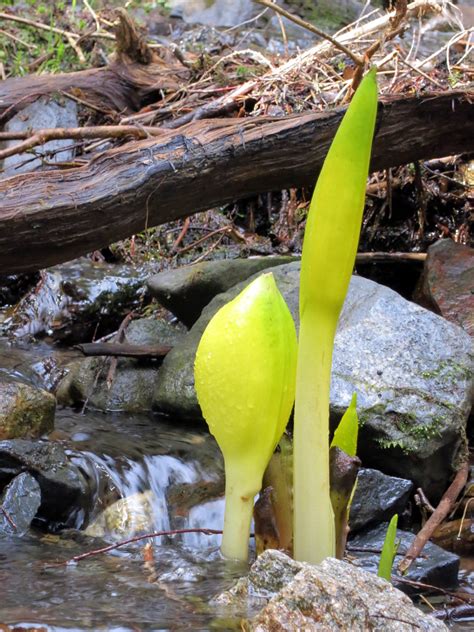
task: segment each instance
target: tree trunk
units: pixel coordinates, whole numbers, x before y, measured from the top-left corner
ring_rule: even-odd
[[[313,185],[343,113],[343,108],[327,113],[309,113],[281,118],[212,119],[192,122],[176,130],[163,130],[163,136],[134,142],[107,151],[81,168],[22,174],[0,181],[0,273],[29,272],[71,259],[153,226],[241,198],[264,192],[305,185]],[[467,93],[453,93],[408,98],[402,97],[386,100],[380,105],[374,142],[371,169],[377,170],[423,159],[429,159],[472,150],[474,134],[473,106]],[[342,187],[345,174],[340,174]]]

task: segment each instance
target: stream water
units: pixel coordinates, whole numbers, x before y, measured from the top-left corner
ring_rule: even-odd
[[[153,415],[107,415],[88,411],[84,414],[68,410],[58,410],[56,427],[49,440],[57,441],[66,449],[70,462],[82,472],[88,488],[81,505],[71,512],[65,524],[49,523],[47,534],[39,527],[23,538],[0,538],[1,623],[25,628],[42,626],[49,630],[160,630],[237,629],[239,617],[230,620],[208,605],[209,600],[231,584],[248,569],[244,565],[223,563],[218,552],[219,537],[195,533],[155,539],[151,549],[144,551],[144,540],[102,555],[58,566],[53,564],[66,561],[76,555],[140,533],[194,527],[221,528],[223,515],[222,484],[222,464],[217,447],[208,434]],[[25,376],[21,363],[16,362],[13,376]],[[18,360],[19,352],[9,352]],[[46,348],[34,348],[34,354]]]

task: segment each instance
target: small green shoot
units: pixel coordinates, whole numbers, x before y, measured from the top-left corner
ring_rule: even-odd
[[[354,392],[349,406],[341,419],[335,432],[331,443],[331,447],[337,447],[351,457],[356,456],[357,448],[359,422],[356,409],[357,405],[357,394]]]
[[[391,580],[391,573],[395,556],[398,550],[399,542],[396,542],[396,535],[398,520],[398,514],[395,514],[392,518],[388,526],[381,554],[378,571],[378,576],[383,578],[390,582]]]
[[[330,462],[331,482],[330,497],[334,514],[335,526],[336,558],[343,559],[349,528],[349,511],[356,484],[360,461],[356,456],[359,424],[356,408],[357,396],[354,392],[349,406],[338,424],[330,448]]]

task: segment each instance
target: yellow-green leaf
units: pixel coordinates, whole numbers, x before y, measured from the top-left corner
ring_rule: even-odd
[[[349,406],[341,419],[335,432],[331,443],[331,447],[337,447],[343,451],[348,455],[352,457],[356,456],[357,451],[358,429],[359,424],[356,407],[357,405],[357,394],[354,392]]]

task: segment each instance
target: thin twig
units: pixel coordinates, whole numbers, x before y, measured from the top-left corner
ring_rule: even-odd
[[[23,142],[0,151],[0,160],[13,155],[25,152],[38,145],[42,145],[51,140],[68,139],[122,138],[128,136],[132,136],[136,139],[144,139],[150,136],[159,136],[167,133],[157,127],[138,127],[135,125],[122,126],[118,125],[110,126],[102,126],[70,128],[48,128],[36,130],[29,130],[10,132],[0,132],[0,141],[19,140],[24,139]]]
[[[457,473],[453,481],[446,491],[437,507],[415,538],[404,557],[399,564],[398,568],[401,573],[405,573],[416,559],[435,530],[441,523],[449,513],[459,495],[466,484],[469,472],[469,465],[466,461],[462,466]]]
[[[4,507],[0,505],[0,510],[3,514],[6,519],[15,531],[16,529],[17,531],[17,527],[15,523],[9,514],[5,509]]]
[[[422,262],[426,260],[428,254],[424,253],[400,252],[366,252],[356,254],[356,263],[366,263],[390,261],[418,261]]]
[[[128,326],[135,315],[133,311],[128,313],[122,321],[117,331],[115,342],[118,343],[122,343],[125,338],[125,332]],[[117,368],[118,362],[117,356],[113,356],[110,361],[110,364],[106,379],[107,388],[109,391],[112,386]]]
[[[46,568],[61,566],[65,566],[72,563],[76,563],[84,559],[105,553],[135,542],[156,537],[170,536],[189,533],[200,533],[206,535],[222,535],[222,530],[199,528],[188,528],[186,529],[180,529],[164,531],[160,531],[133,537],[107,546],[89,551],[75,556],[65,561],[61,562],[46,564]]]

